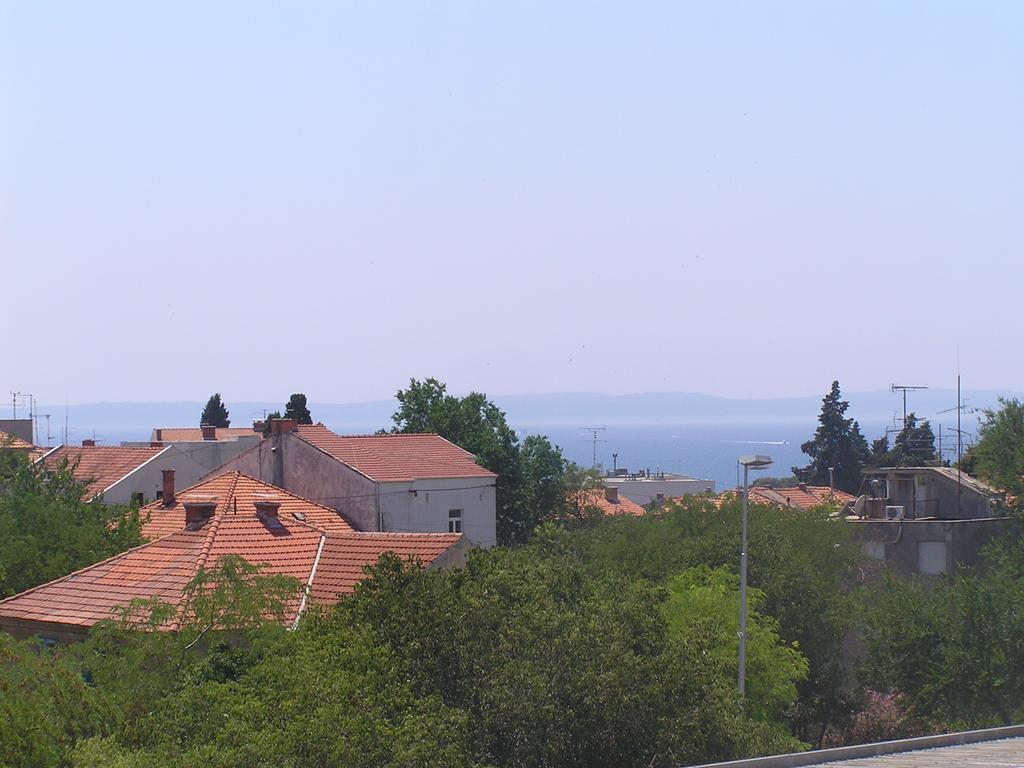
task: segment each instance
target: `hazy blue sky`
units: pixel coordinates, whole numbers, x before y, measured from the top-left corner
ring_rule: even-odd
[[[0,4],[0,278],[7,320],[0,360],[0,390],[20,389],[44,401],[199,399],[218,389],[230,400],[277,399],[299,389],[321,402],[385,398],[412,376],[437,375],[455,389],[493,392],[682,390],[748,397],[822,393],[836,376],[849,391],[883,388],[893,381],[952,386],[958,347],[970,387],[1024,388],[1021,308],[1024,174],[1024,3],[769,2],[637,3],[364,3],[8,2]]]

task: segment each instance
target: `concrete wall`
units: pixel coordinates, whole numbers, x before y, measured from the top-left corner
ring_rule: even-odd
[[[237,470],[267,483],[276,484],[277,471],[281,471],[280,487],[294,494],[336,510],[357,530],[374,531],[379,530],[377,503],[377,484],[341,462],[292,434],[285,434],[261,441],[257,446],[227,462],[210,475],[215,476],[227,471]]]
[[[463,509],[463,533],[474,545],[489,546],[496,543],[496,504],[494,478],[451,478],[394,483],[377,483],[290,433],[268,440],[227,462],[209,476],[215,476],[235,469],[274,485],[277,470],[282,476],[280,487],[302,497],[337,510],[358,530],[371,531],[381,530],[380,517],[385,531],[420,532],[448,532],[449,509]],[[275,439],[280,457],[270,449]]]
[[[153,501],[157,498],[157,491],[162,490],[162,469],[174,469],[176,492],[196,483],[208,470],[174,446],[168,446],[163,451],[105,490],[103,494],[103,502],[109,504],[130,504],[134,493],[142,493],[144,504]]]
[[[940,517],[944,519],[987,518],[993,514],[986,497],[965,485],[961,486],[958,505],[957,482],[934,472],[922,472],[917,474],[895,470],[886,474],[888,497],[887,504],[904,506],[906,517]]]
[[[167,444],[181,451],[190,457],[210,473],[232,459],[256,446],[262,438],[255,434],[250,437],[219,441],[184,441]]]
[[[692,494],[698,494],[715,491],[715,484],[713,480],[694,479],[667,479],[661,480],[654,478],[604,478],[605,487],[618,487],[620,495],[638,504],[645,506],[653,501],[659,501],[675,497]]]
[[[4,432],[31,443],[35,443],[33,432],[33,423],[32,419],[0,419],[0,432]]]
[[[953,574],[958,566],[976,566],[981,560],[979,550],[991,537],[1005,532],[1008,518],[988,518],[965,520],[916,520],[892,521],[848,518],[846,523],[854,526],[856,538],[861,541],[866,553],[874,559],[884,561],[887,566],[902,574],[928,574],[923,567],[942,550],[945,558],[944,573]]]
[[[462,510],[462,532],[471,543],[480,546],[493,546],[496,542],[496,507],[495,482],[493,478],[474,477],[433,479],[402,483],[381,483],[381,506],[385,531],[449,533],[450,510]]]

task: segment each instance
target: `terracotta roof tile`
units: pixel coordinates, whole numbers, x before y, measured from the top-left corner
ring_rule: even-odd
[[[767,504],[793,508],[808,509],[830,503],[837,503],[842,506],[855,501],[855,497],[841,490],[832,491],[828,486],[798,486],[782,487],[750,486],[749,491],[749,501],[753,504]],[[716,506],[720,506],[724,499],[742,492],[738,490],[729,490],[714,498]]]
[[[619,494],[615,501],[609,500],[604,489],[594,489],[582,494],[578,502],[581,507],[594,507],[600,510],[604,515],[618,515],[625,514],[637,516],[645,515],[645,509],[635,502]]]
[[[94,446],[73,447],[69,446],[61,446],[44,455],[42,460],[47,468],[54,469],[66,458],[76,480],[89,483],[86,494],[90,498],[97,495],[140,466],[158,455],[165,448],[155,447]]]
[[[18,450],[32,450],[36,448],[33,444],[7,432],[0,431],[0,448],[8,448]]]
[[[215,514],[254,514],[256,497],[271,497],[280,503],[279,516],[301,515],[307,523],[328,533],[342,533],[354,530],[337,511],[315,503],[236,471],[232,471],[199,483],[176,495],[175,502],[169,506],[158,500],[144,507],[139,511],[143,522],[142,532],[144,537],[152,539],[185,529],[184,503],[191,498],[202,497],[213,497],[216,501]]]
[[[235,472],[195,486],[178,496],[223,493],[211,518],[197,530],[182,530],[185,522],[177,504],[166,510],[161,524],[170,529],[172,518],[181,521],[176,530],[146,544],[62,578],[0,601],[0,618],[84,627],[115,615],[115,609],[135,598],[158,597],[175,606],[180,603],[183,589],[201,566],[208,566],[227,554],[239,555],[250,563],[262,565],[266,572],[291,576],[311,585],[309,600],[328,604],[349,593],[364,576],[363,568],[387,552],[428,565],[461,541],[461,534],[371,533],[354,532],[332,511]],[[276,524],[258,517],[251,501],[257,491],[277,495],[281,501]],[[288,607],[288,624],[295,620],[303,604],[299,595]],[[233,499],[239,499],[237,511]]]
[[[417,479],[446,478],[490,477],[496,476],[477,464],[473,455],[436,434],[398,434],[351,436],[339,436],[322,425],[303,425],[296,428],[295,433],[298,437],[339,460],[371,479],[382,482],[407,481]]]

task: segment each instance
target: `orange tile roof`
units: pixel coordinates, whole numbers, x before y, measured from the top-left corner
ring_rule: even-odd
[[[300,508],[283,491],[234,472],[234,500],[257,488],[282,497],[277,526],[268,525],[250,506],[246,509],[219,501],[212,517],[196,530],[179,530],[107,560],[1,601],[0,619],[83,628],[116,615],[115,609],[135,598],[157,597],[179,606],[184,588],[200,567],[212,565],[219,558],[232,553],[264,568],[264,572],[292,576],[311,586],[309,600],[326,605],[349,593],[364,576],[363,567],[372,564],[385,552],[393,551],[403,559],[414,559],[427,566],[462,540],[462,534],[384,533],[361,533],[338,525],[329,531],[309,519],[296,518],[295,511],[325,520],[322,511],[334,513],[309,502]],[[222,477],[189,489],[178,498],[201,492],[205,495],[228,486],[210,486]],[[299,595],[288,607],[288,624],[297,619],[302,603]]]
[[[477,464],[473,455],[436,434],[396,434],[353,436],[339,436],[322,425],[300,425],[294,432],[299,438],[337,459],[373,480],[381,482],[408,481],[418,479],[483,477],[495,477],[494,474]]]
[[[256,497],[271,498],[280,503],[279,514],[294,516],[298,514],[308,523],[328,533],[341,533],[350,532],[354,529],[334,510],[315,503],[236,471],[231,471],[195,485],[177,494],[173,504],[167,505],[159,500],[141,508],[140,515],[143,522],[142,533],[145,538],[154,539],[185,529],[184,502],[197,497],[211,497],[216,500],[215,514],[254,514]]]
[[[159,447],[92,446],[73,447],[61,446],[44,455],[42,459],[47,468],[55,470],[65,458],[76,480],[89,483],[86,493],[87,498],[94,497],[166,449]]]
[[[577,502],[580,508],[593,507],[599,509],[604,515],[619,515],[623,514],[641,516],[645,514],[645,508],[620,494],[615,502],[608,499],[603,489],[594,489],[586,492],[579,492]]]
[[[171,442],[203,441],[202,430],[198,428],[154,428],[152,436],[153,441]],[[238,437],[253,436],[261,436],[251,428],[232,428],[215,428],[215,440],[233,439]]]
[[[7,432],[0,431],[0,448],[8,448],[18,450],[32,450],[36,448],[33,444]]]
[[[749,501],[753,504],[767,504],[793,508],[808,509],[830,503],[836,503],[842,506],[854,502],[856,497],[838,489],[833,492],[828,486],[816,486],[804,485],[784,487],[750,486],[749,491]],[[728,497],[741,493],[740,489],[724,492],[714,499],[717,507]]]

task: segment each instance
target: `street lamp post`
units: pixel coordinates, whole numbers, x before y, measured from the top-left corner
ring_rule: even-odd
[[[743,467],[743,484],[741,530],[739,631],[738,635],[739,641],[738,687],[742,706],[745,695],[746,638],[747,600],[747,548],[748,492],[749,470],[763,469],[771,465],[772,459],[765,455],[740,456],[738,461]]]

